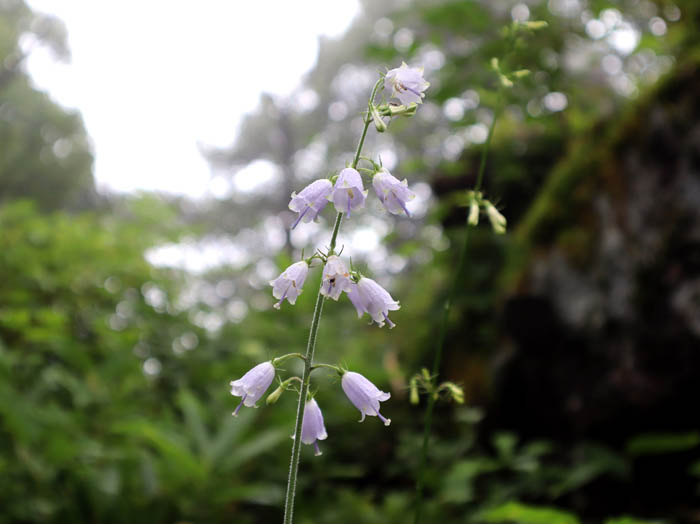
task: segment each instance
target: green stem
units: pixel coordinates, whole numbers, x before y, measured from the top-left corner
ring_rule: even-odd
[[[297,477],[300,459],[302,425],[305,403],[309,387],[309,378],[312,359],[314,354],[317,335],[319,325],[323,307],[324,299],[323,295],[319,292],[316,301],[307,347],[304,364],[304,369],[301,381],[295,426],[293,445],[292,449],[286,495],[285,499],[284,524],[291,524],[293,521],[293,508],[296,489]]]
[[[299,353],[289,353],[273,359],[272,362],[274,366],[276,366],[291,358],[299,358],[303,360],[306,358],[303,354]]]
[[[340,374],[344,373],[343,372],[342,369],[338,366],[322,363],[316,363],[311,366],[311,371],[314,371],[315,369],[322,368],[332,369],[333,370]]]
[[[449,289],[447,298],[443,306],[432,367],[432,377],[436,382],[439,373],[451,306],[464,269],[469,237],[469,225],[465,233],[452,283]],[[429,395],[425,413],[421,458],[416,485],[416,501],[414,519],[414,524],[419,524],[421,517],[425,476],[425,471],[427,464],[433,413],[436,400],[436,395]],[[483,180],[486,162],[492,139],[497,119],[500,114],[500,96],[499,98],[498,107],[494,114],[481,157],[476,183],[474,187],[474,193],[480,191]]]
[[[321,292],[321,283],[314,310],[304,362],[304,367],[299,394],[293,444],[290,461],[290,468],[285,499],[284,524],[293,524],[293,513],[297,479],[300,460],[301,436],[305,403],[309,387],[309,381],[319,325],[323,307],[324,298]],[[337,213],[330,242],[328,256],[334,254],[339,231],[343,217],[343,213]],[[357,148],[352,165],[355,169],[359,160],[369,126],[372,120],[369,116],[364,120],[364,127]],[[378,88],[382,81],[381,77],[374,86],[369,104],[373,103]]]
[[[485,144],[481,157],[477,180],[474,187],[474,192],[477,193],[481,190],[488,154],[497,119],[500,115],[501,109],[501,95],[499,90],[499,95],[497,103],[497,108],[494,113]]]
[[[369,126],[372,120],[368,110],[368,113],[364,120],[364,126],[353,161],[351,166],[353,169],[357,167],[366,136],[367,132]],[[373,88],[371,96],[368,103],[368,107],[373,104],[376,93],[384,78],[380,78],[375,84]]]

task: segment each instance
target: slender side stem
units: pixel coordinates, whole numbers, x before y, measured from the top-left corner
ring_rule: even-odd
[[[447,298],[443,306],[442,313],[434,355],[432,370],[432,377],[436,381],[439,373],[451,306],[464,269],[469,237],[469,226],[467,226],[460,252],[452,284],[449,289]],[[437,395],[430,394],[428,398],[425,414],[420,466],[416,483],[416,501],[414,517],[414,524],[419,524],[421,517],[425,476],[425,471],[427,464],[433,413]],[[495,112],[489,129],[488,136],[481,154],[480,164],[474,191],[480,191],[484,174],[486,161],[497,119],[500,113],[500,99],[498,108]]]
[[[364,119],[364,126],[361,135],[352,164],[351,168],[356,168],[359,161],[366,136],[368,128],[372,120],[370,113],[369,108],[374,102],[374,98],[379,87],[383,81],[383,78],[380,78],[375,84],[372,91],[368,104],[368,113]]]
[[[497,103],[498,107],[494,113],[487,137],[487,139],[481,156],[479,169],[476,183],[474,187],[474,192],[480,192],[485,171],[485,167],[488,155],[493,134],[495,129],[496,123],[501,111],[501,97],[499,92],[498,102]]]
[[[300,353],[288,353],[290,354],[283,355],[272,360],[273,365],[277,366],[278,365],[291,358],[299,358],[303,360],[306,359],[304,355]]]
[[[316,363],[311,366],[311,371],[313,371],[316,369],[323,368],[330,369],[339,373],[342,373],[342,371],[338,366],[322,363]]]
[[[304,369],[301,381],[301,386],[299,394],[292,451],[290,461],[290,468],[285,499],[284,524],[293,524],[293,513],[297,479],[300,460],[301,436],[305,403],[309,387],[309,382],[319,325],[323,307],[324,300],[320,285],[313,316],[304,363]],[[364,126],[351,167],[356,167],[359,160],[369,126],[372,120],[369,114],[364,120]],[[339,231],[343,217],[343,213],[338,213],[335,222],[329,246],[329,255],[334,254]],[[369,104],[373,103],[378,88],[382,81],[381,77],[374,86]]]

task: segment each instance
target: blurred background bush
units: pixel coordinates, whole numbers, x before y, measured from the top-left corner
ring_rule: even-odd
[[[274,311],[267,281],[302,252],[327,243],[330,217],[290,233],[289,193],[343,165],[354,148],[363,106],[378,69],[405,61],[424,65],[432,86],[415,119],[393,123],[390,133],[371,137],[367,148],[416,190],[415,220],[387,216],[375,203],[346,223],[339,240],[355,263],[385,284],[402,303],[393,332],[364,325],[345,302],[327,304],[316,357],[360,371],[393,394],[385,409],[393,422],[388,430],[371,418],[361,425],[333,376],[318,371],[313,380],[329,434],[320,458],[303,449],[297,507],[299,523],[403,523],[410,513],[422,431],[422,407],[408,404],[407,379],[431,361],[439,310],[451,280],[465,218],[457,196],[472,186],[495,101],[497,80],[487,64],[494,55],[532,73],[510,92],[487,165],[485,190],[509,219],[509,235],[496,238],[486,226],[474,233],[448,332],[442,377],[464,385],[466,405],[439,404],[428,473],[425,522],[613,523],[700,522],[700,426],[696,409],[700,390],[700,6],[695,0],[366,1],[344,36],[321,41],[318,60],[297,91],[286,97],[263,95],[230,147],[203,147],[213,175],[228,188],[220,198],[108,193],[95,189],[92,149],[80,115],[56,104],[30,81],[20,40],[28,34],[59,56],[68,57],[65,28],[57,19],[33,12],[20,0],[0,2],[0,458],[0,522],[209,522],[266,523],[280,520],[295,402],[289,393],[274,407],[245,411],[235,420],[227,383],[259,361],[304,348],[315,292],[303,293],[295,307]],[[512,20],[546,20],[550,26],[513,47],[500,33]],[[194,273],[173,262],[193,252],[227,257]],[[263,162],[275,176],[242,191],[235,180]]]

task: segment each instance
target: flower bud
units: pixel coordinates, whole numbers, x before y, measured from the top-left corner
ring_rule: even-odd
[[[506,231],[506,226],[507,222],[505,217],[489,202],[487,200],[486,205],[486,211],[489,219],[491,223],[493,229],[496,234],[504,234]]]
[[[463,388],[451,382],[446,382],[444,385],[449,392],[451,396],[454,401],[460,404],[464,404],[464,393]]]
[[[499,74],[499,76],[500,82],[503,87],[510,88],[513,86],[513,82],[504,75],[503,74]]]
[[[477,226],[479,218],[479,206],[475,199],[473,200],[470,205],[469,213],[468,218],[468,225],[473,226]]]
[[[411,103],[407,105],[399,105],[389,104],[387,109],[390,116],[400,116],[411,117],[415,115],[417,108],[417,103]]]
[[[409,385],[410,393],[410,403],[414,405],[418,405],[420,400],[419,398],[418,383],[417,385],[418,379],[414,376],[410,381]]]
[[[519,79],[522,78],[529,76],[531,72],[527,69],[521,69],[523,70],[519,70],[512,73],[513,76]]]
[[[374,104],[370,104],[370,111],[377,131],[381,133],[386,131],[387,127],[386,123],[382,119],[378,111],[376,106]]]
[[[548,23],[545,21],[525,21],[527,22],[523,22],[523,24],[526,28],[534,31],[535,30],[543,29],[547,27],[548,27]]]
[[[282,382],[272,393],[267,396],[266,401],[266,405],[271,405],[277,402],[284,391],[286,391],[286,383]]]

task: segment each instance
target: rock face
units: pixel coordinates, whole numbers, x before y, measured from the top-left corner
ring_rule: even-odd
[[[511,428],[522,435],[573,441],[592,438],[622,450],[631,437],[648,432],[681,433],[699,429],[698,404],[700,397],[700,68],[697,61],[680,66],[647,101],[640,101],[621,122],[611,123],[570,154],[553,172],[515,235],[528,261],[506,301],[504,318],[512,353],[500,371],[495,401],[490,410],[490,426]],[[652,503],[664,507],[692,499],[696,481],[687,475],[687,467],[699,457],[696,449],[635,461],[634,494],[641,507]]]

